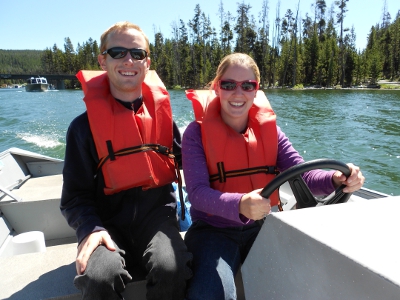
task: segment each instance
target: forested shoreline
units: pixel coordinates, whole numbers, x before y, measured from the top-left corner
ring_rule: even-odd
[[[377,24],[372,24],[365,49],[356,49],[356,27],[346,28],[343,25],[346,18],[348,0],[335,1],[329,8],[325,0],[316,0],[311,10],[300,17],[298,7],[289,10],[279,15],[280,7],[272,8],[279,16],[271,22],[268,0],[263,0],[263,9],[253,16],[251,4],[237,3],[235,14],[226,10],[222,0],[218,7],[219,25],[212,24],[198,3],[194,9],[194,16],[188,20],[179,20],[171,23],[172,37],[165,38],[163,33],[159,31],[154,33],[154,43],[150,44],[151,69],[155,69],[168,88],[204,88],[209,84],[222,57],[233,52],[245,52],[256,60],[261,72],[261,84],[263,88],[282,86],[298,87],[305,86],[332,87],[336,86],[347,87],[365,84],[375,84],[380,78],[398,82],[400,78],[400,9],[394,17],[387,12],[386,1],[382,1],[382,20]],[[100,46],[96,40],[90,39],[74,48],[72,41],[67,36],[62,49],[55,44],[44,50],[0,50],[0,74],[76,74],[80,69],[100,70],[97,61]],[[12,84],[6,80],[0,80],[0,84]],[[66,87],[73,87],[73,83]]]

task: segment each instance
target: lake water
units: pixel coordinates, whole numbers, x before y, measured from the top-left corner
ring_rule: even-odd
[[[267,90],[266,93],[277,115],[277,122],[306,161],[319,158],[331,158],[353,163],[360,166],[366,178],[365,187],[389,194],[400,196],[400,91],[362,90]],[[18,89],[0,89],[0,152],[12,147],[16,147],[54,157],[64,159],[65,135],[71,120],[85,110],[82,91],[50,91],[43,93],[31,93]],[[170,91],[174,116],[175,120],[182,132],[193,119],[192,104],[186,99],[184,91]]]

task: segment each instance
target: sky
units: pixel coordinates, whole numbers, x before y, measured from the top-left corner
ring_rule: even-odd
[[[180,18],[187,24],[194,16],[194,11],[196,4],[200,4],[200,9],[210,18],[212,26],[219,32],[219,5],[221,0],[150,0],[140,1],[126,0],[121,2],[109,0],[50,0],[33,1],[23,0],[16,1],[0,0],[0,49],[22,50],[26,49],[35,50],[44,50],[56,44],[58,48],[64,50],[64,39],[69,37],[74,47],[87,41],[91,38],[99,43],[101,34],[109,27],[119,21],[129,21],[140,26],[152,42],[154,41],[154,32],[161,32],[166,39],[172,37],[171,23],[179,24]],[[381,22],[383,9],[385,0],[376,0],[372,2],[365,0],[349,0],[347,4],[348,10],[344,22],[344,26],[350,28],[354,25],[356,34],[356,47],[361,50],[365,48],[371,27]],[[258,20],[262,6],[263,0],[222,0],[224,11],[236,16],[237,3],[251,4],[250,13]],[[316,0],[300,0],[299,14],[303,19],[308,13],[312,18],[314,10],[311,6]],[[280,9],[281,18],[289,8],[296,13],[299,0],[281,0]],[[391,15],[393,21],[400,7],[400,0],[386,0],[387,10]],[[277,9],[278,0],[268,0],[269,11],[268,18],[271,25],[271,33]],[[327,10],[335,0],[326,0]]]

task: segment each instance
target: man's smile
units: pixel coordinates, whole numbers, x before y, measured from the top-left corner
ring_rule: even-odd
[[[120,71],[119,73],[124,76],[133,76],[137,75],[137,72],[126,72]]]

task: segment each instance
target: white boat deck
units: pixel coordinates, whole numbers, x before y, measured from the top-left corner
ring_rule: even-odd
[[[242,268],[242,272],[246,299],[280,299],[363,299],[396,300],[400,298],[400,244],[396,238],[400,224],[398,213],[400,209],[400,196],[396,196],[360,202],[340,204],[276,213],[268,216]]]

